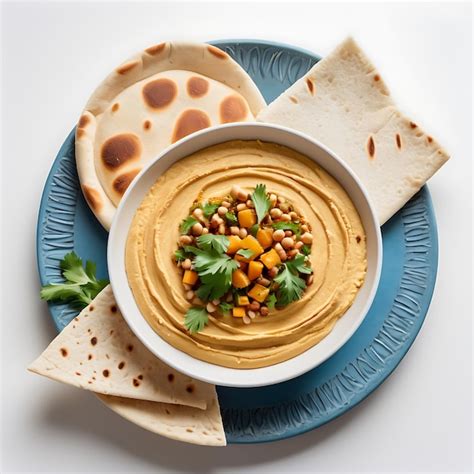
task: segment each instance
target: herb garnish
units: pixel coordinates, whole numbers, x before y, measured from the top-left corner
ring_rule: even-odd
[[[225,215],[226,218],[228,222],[232,225],[238,225],[238,220],[234,213],[228,212]]]
[[[62,302],[66,302],[75,308],[81,309],[89,305],[96,296],[108,285],[109,281],[104,279],[99,281],[96,277],[96,264],[90,261],[87,261],[84,269],[82,261],[74,252],[69,252],[60,262],[60,267],[62,271],[62,275],[65,280],[65,283],[53,283],[43,286],[40,293],[41,298],[47,301]]]
[[[253,250],[249,249],[241,249],[237,251],[236,254],[241,256],[247,259],[251,258],[254,254],[255,253]]]
[[[205,202],[202,207],[203,213],[205,217],[209,217],[213,214],[215,213],[219,206],[220,205],[213,203],[211,203]]]
[[[273,223],[272,222],[272,227],[277,230],[290,230],[294,233],[299,235],[300,231],[299,225],[293,222],[281,221]]]
[[[255,189],[251,196],[251,199],[254,204],[258,223],[259,223],[263,220],[270,208],[271,204],[266,192],[266,185],[262,184],[257,184]]]
[[[299,273],[309,274],[312,273],[311,268],[305,265],[304,256],[302,255],[297,255],[294,259],[283,264],[283,270],[273,280],[280,285],[277,291],[277,302],[278,306],[285,306],[301,298],[306,285],[305,280],[298,276]]]
[[[191,216],[189,216],[181,222],[180,229],[181,234],[187,234],[194,224],[198,223],[197,219]]]
[[[208,313],[205,308],[199,307],[190,307],[186,313],[184,323],[189,332],[194,333],[201,331],[208,322]]]
[[[217,252],[222,253],[226,252],[229,245],[229,239],[225,235],[205,234],[197,238],[198,245],[201,249],[208,250],[214,250]]]

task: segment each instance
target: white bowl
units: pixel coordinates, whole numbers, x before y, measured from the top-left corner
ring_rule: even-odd
[[[150,351],[173,368],[194,378],[218,385],[241,387],[252,387],[273,384],[287,380],[306,372],[322,363],[337,351],[353,334],[362,322],[368,311],[375,295],[379,280],[382,260],[382,244],[379,223],[367,194],[359,180],[342,160],[324,146],[308,136],[285,127],[256,123],[242,123],[221,126],[204,130],[191,135],[163,152],[138,175],[123,197],[118,208],[110,231],[108,243],[108,267],[111,284],[118,306],[131,329]],[[268,367],[252,369],[236,369],[223,367],[199,360],[175,348],[159,336],[150,326],[140,312],[128,283],[125,265],[125,250],[128,232],[136,210],[150,188],[164,171],[180,159],[209,146],[236,139],[249,140],[258,139],[287,146],[311,158],[337,179],[351,198],[359,213],[366,232],[368,268],[364,284],[357,294],[353,304],[327,337],[303,353],[291,359]]]

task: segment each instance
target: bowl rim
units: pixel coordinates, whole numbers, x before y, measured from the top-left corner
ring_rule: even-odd
[[[128,326],[136,336],[157,358],[177,370],[198,380],[216,385],[245,388],[271,385],[295,378],[322,364],[339,350],[352,336],[363,322],[373,302],[380,280],[383,255],[382,239],[380,226],[374,206],[364,186],[358,177],[347,164],[330,149],[314,138],[304,133],[285,126],[256,122],[240,122],[210,127],[191,134],[160,152],[155,158],[145,165],[124,194],[117,208],[108,237],[107,254],[107,264],[111,287],[117,304]],[[118,285],[117,268],[115,257],[117,236],[124,230],[119,228],[122,214],[129,204],[129,197],[139,185],[142,179],[156,163],[177,149],[186,147],[189,142],[198,141],[202,136],[215,134],[218,129],[271,129],[276,133],[293,135],[309,143],[311,147],[318,148],[341,166],[353,181],[364,199],[368,209],[371,223],[375,232],[375,261],[372,285],[356,321],[340,340],[335,344],[327,354],[315,363],[303,364],[299,366],[294,362],[319,345],[322,341],[303,352],[283,362],[259,368],[243,369],[228,368],[198,359],[176,348],[154,331],[140,312],[128,284],[128,280],[125,274],[128,289],[141,319],[137,325],[137,320],[129,313],[122,293],[123,285]],[[172,348],[171,352],[178,352],[183,360],[190,359],[199,366],[209,366],[211,374],[202,374],[198,371],[191,370],[186,366],[167,354],[160,353],[156,341],[162,347]],[[238,138],[224,138],[211,144],[205,144],[191,153],[231,140],[238,140]],[[184,153],[163,170],[160,175],[176,163],[190,154]],[[221,372],[228,372],[228,377],[214,377],[212,368]],[[284,367],[291,362],[294,366],[291,372],[285,372]],[[147,329],[147,337],[138,326],[144,322]],[[264,377],[266,371],[274,376]],[[288,148],[292,149],[292,145],[286,144]],[[250,140],[249,138],[239,138],[244,140]],[[122,248],[123,256],[126,248]],[[335,180],[340,181],[336,175]],[[129,227],[125,233],[128,235]],[[156,342],[150,341],[152,337]],[[259,375],[258,380],[255,374]]]

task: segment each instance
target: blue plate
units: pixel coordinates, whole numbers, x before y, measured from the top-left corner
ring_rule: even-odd
[[[217,387],[228,443],[252,443],[279,440],[300,434],[320,426],[347,411],[361,401],[380,385],[396,367],[411,346],[426,316],[435,283],[438,256],[437,227],[428,189],[424,187],[415,197],[382,228],[384,256],[380,286],[372,306],[365,320],[353,337],[331,358],[315,369],[295,379],[273,386],[250,389],[238,389]],[[59,279],[58,262],[67,251],[75,250],[81,257],[97,261],[99,277],[107,277],[106,262],[107,234],[98,223],[83,199],[76,172],[74,152],[74,131],[72,131],[59,151],[45,185],[38,218],[37,241],[38,266],[42,285]],[[314,65],[320,58],[309,52],[285,45],[259,41],[236,41],[213,42],[240,63],[256,82],[269,103]],[[60,332],[75,314],[64,305],[50,305],[51,316]]]

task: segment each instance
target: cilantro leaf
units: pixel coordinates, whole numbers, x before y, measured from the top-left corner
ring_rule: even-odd
[[[185,260],[186,258],[186,253],[184,249],[180,248],[181,249],[177,249],[174,253],[174,256],[177,261]]]
[[[249,249],[241,249],[236,252],[238,256],[239,255],[240,255],[247,259],[251,258],[254,254],[255,253],[253,250]]]
[[[219,206],[219,205],[214,203],[210,203],[206,202],[201,207],[203,211],[203,213],[205,217],[209,217],[213,214],[215,213]]]
[[[208,314],[205,308],[199,307],[191,307],[186,313],[184,323],[186,327],[190,333],[195,333],[200,331],[207,325],[208,321]]]
[[[293,222],[284,221],[280,221],[272,224],[272,227],[277,230],[290,230],[294,233],[299,235],[300,231],[299,225]]]
[[[279,284],[277,292],[277,302],[278,306],[285,306],[301,298],[306,285],[305,281],[297,275],[292,272],[286,264],[284,264],[283,269],[273,280]]]
[[[225,215],[226,218],[228,222],[232,225],[236,225],[238,224],[238,220],[234,213],[230,212],[227,212]]]
[[[277,299],[274,293],[270,293],[265,302],[268,308],[272,310],[275,308],[275,305],[277,301]]]
[[[186,218],[181,222],[180,229],[181,234],[186,234],[190,231],[194,224],[198,222],[194,217],[190,216]]]
[[[312,269],[308,266],[305,263],[305,257],[301,254],[296,256],[293,260],[289,260],[285,265],[294,273],[300,272],[298,273],[310,274],[312,273]]]
[[[258,222],[259,223],[262,221],[269,210],[271,204],[266,192],[266,185],[262,184],[258,184],[255,189],[251,196],[251,200],[252,200],[254,204]]]
[[[218,305],[220,312],[225,315],[228,315],[233,308],[235,306],[232,304],[227,302],[223,302]]]
[[[67,303],[76,308],[82,309],[92,302],[92,301],[109,282],[106,280],[97,280],[96,275],[96,264],[90,261],[87,261],[84,269],[82,261],[73,251],[64,256],[60,263],[61,273],[66,282],[62,283],[53,283],[43,286],[40,292],[40,296],[43,300],[55,302],[62,302]]]
[[[310,255],[311,251],[311,247],[310,246],[305,244],[301,249],[302,254],[306,256]]]
[[[253,237],[256,237],[257,233],[260,228],[259,224],[255,224],[249,228],[250,232]]]
[[[197,242],[199,247],[205,250],[214,250],[219,253],[225,253],[229,245],[229,239],[224,235],[204,234],[197,238]]]

